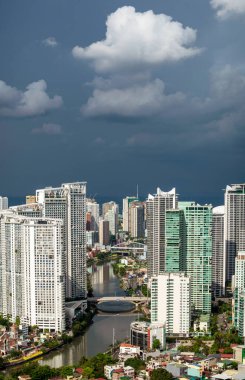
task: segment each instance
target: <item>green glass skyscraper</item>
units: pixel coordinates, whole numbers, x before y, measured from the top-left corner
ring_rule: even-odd
[[[212,274],[212,268],[211,264],[212,258],[212,205],[206,205],[202,206],[194,202],[179,202],[179,209],[184,210],[184,233],[186,237],[186,273],[191,279],[191,300],[193,309],[199,313],[211,313],[211,296]]]
[[[185,254],[186,250],[185,241],[185,234],[184,211],[182,210],[176,209],[166,210],[165,235],[165,272],[178,272],[186,270],[186,264]]]

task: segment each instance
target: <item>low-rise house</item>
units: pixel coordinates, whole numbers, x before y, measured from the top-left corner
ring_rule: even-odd
[[[126,354],[133,355],[138,355],[139,357],[140,353],[140,346],[138,346],[126,343],[122,343],[120,346],[120,354],[122,355]]]
[[[178,378],[186,375],[187,373],[187,366],[183,364],[181,364],[174,362],[170,362],[172,363],[168,363],[166,367],[166,370],[173,375],[174,378]]]

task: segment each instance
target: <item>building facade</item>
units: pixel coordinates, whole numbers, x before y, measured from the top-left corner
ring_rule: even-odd
[[[146,202],[146,216],[147,238],[147,256],[148,278],[150,278],[164,272],[165,270],[165,227],[166,211],[170,209],[176,209],[178,201],[175,188],[168,192],[164,192],[159,188],[157,188],[157,192],[154,196],[149,194],[148,198]]]
[[[125,232],[129,232],[130,228],[130,204],[135,201],[137,201],[139,200],[138,197],[132,196],[127,196],[127,197],[123,199],[123,231]]]
[[[178,272],[186,270],[186,239],[184,221],[184,214],[183,210],[176,209],[166,210],[165,235],[165,270],[168,272]]]
[[[105,220],[100,220],[99,223],[99,242],[101,246],[105,245],[105,246],[109,244],[110,240],[109,223],[109,221]]]
[[[87,212],[91,214],[90,227],[90,231],[94,231],[98,232],[99,228],[99,204],[93,199],[86,199],[86,212]]]
[[[212,205],[206,205],[202,206],[194,202],[179,202],[179,208],[184,211],[184,217],[186,240],[186,273],[191,279],[191,302],[193,310],[197,313],[206,314],[204,313],[211,314],[211,296],[212,274]]]
[[[0,196],[0,211],[3,210],[8,209],[8,199],[9,198],[5,197]]]
[[[245,184],[234,184],[226,187],[225,196],[225,202],[224,225],[224,246],[225,254],[224,252],[225,260],[223,282],[225,287],[227,281],[230,283],[235,272],[235,258],[239,250],[240,251],[245,251]]]
[[[213,208],[212,234],[212,293],[214,297],[221,297],[225,295],[225,290],[223,277],[224,271],[224,206],[221,206]]]
[[[52,331],[61,331],[65,330],[65,306],[64,255],[62,236],[62,231],[63,221],[51,219],[39,218],[34,219],[17,215],[9,211],[0,214],[0,284],[1,288],[0,303],[0,312],[5,316],[10,315],[14,323],[19,316],[21,323],[29,325],[37,325],[40,329]]]
[[[66,297],[74,299],[86,297],[87,293],[87,282],[86,259],[86,223],[85,219],[86,215],[86,182],[76,182],[72,183],[62,184],[61,187],[55,188],[50,187],[36,191],[37,202],[43,205],[43,216],[46,217],[63,219],[64,224],[64,228],[63,232],[64,236],[64,248],[66,253],[65,257],[66,277]]]
[[[166,333],[172,335],[179,335],[188,336],[191,322],[191,299],[190,294],[191,290],[190,279],[183,271],[178,273],[164,273],[152,278],[151,287],[151,322],[153,323],[160,322],[165,324],[166,328]]]
[[[141,238],[141,239],[145,237],[145,207],[144,203],[136,201],[134,201],[130,203],[129,212],[130,217],[129,218],[129,233],[132,239],[133,238]]]

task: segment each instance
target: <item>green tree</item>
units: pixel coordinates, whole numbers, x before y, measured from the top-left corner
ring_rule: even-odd
[[[154,369],[151,374],[151,380],[172,380],[173,378],[172,374],[170,373],[166,370],[162,368],[156,368],[158,369]]]
[[[159,339],[154,339],[153,342],[153,347],[152,345],[153,349],[160,349],[161,344]]]
[[[145,369],[145,362],[142,360],[138,358],[130,358],[125,361],[125,366],[130,366],[135,369],[136,373],[137,372],[141,370]]]

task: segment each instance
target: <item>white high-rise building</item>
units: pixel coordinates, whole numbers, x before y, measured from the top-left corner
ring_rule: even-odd
[[[150,278],[164,272],[165,270],[165,226],[166,210],[172,209],[176,209],[178,206],[178,202],[175,188],[168,192],[164,192],[159,188],[157,188],[157,192],[154,196],[149,194],[148,198],[146,202],[146,215],[147,237],[147,251],[148,278]]]
[[[166,325],[166,334],[174,334],[188,336],[191,322],[191,299],[190,294],[191,288],[190,281],[190,277],[186,276],[184,272],[177,272],[173,273],[164,273],[152,278],[151,283],[151,323],[160,322]]]
[[[109,222],[109,230],[111,235],[116,235],[118,230],[118,217],[119,209],[118,205],[114,202],[109,202],[110,206],[110,207],[107,211],[104,216],[104,220],[110,221]]]
[[[65,307],[64,303],[65,299],[64,262],[64,254],[62,240],[62,220],[47,219],[41,218],[30,218],[23,216],[17,215],[10,211],[3,211],[0,216],[0,312],[5,316],[10,315],[13,322],[19,317],[21,322],[30,325],[36,325],[41,329],[47,329],[51,331],[61,331],[65,330]]]
[[[87,199],[86,202],[86,212],[89,212],[91,215],[90,227],[90,231],[94,231],[98,232],[99,230],[99,205],[95,200]]]
[[[8,198],[6,197],[1,197],[0,195],[0,210],[3,210],[8,209]]]
[[[73,183],[62,184],[61,187],[55,188],[50,187],[36,191],[37,203],[42,204],[43,206],[43,217],[58,218],[64,220],[64,248],[66,253],[65,256],[66,278],[66,298],[81,298],[86,297],[87,293],[86,264],[86,227],[85,223],[86,207],[86,182],[77,182]]]
[[[244,296],[245,288],[245,251],[239,251],[235,259],[235,274],[233,277],[233,323],[238,329],[238,330],[242,328],[244,331],[243,325],[245,321],[242,321],[242,326],[238,326],[241,324],[241,314],[243,320],[244,316],[244,304],[243,306],[241,310],[240,311],[241,302],[244,302],[244,298],[243,296],[241,301],[240,299],[242,293]]]
[[[225,286],[226,281],[231,281],[233,276],[235,272],[235,258],[237,255],[238,251],[245,251],[245,183],[243,184],[235,184],[226,187],[225,196],[225,203],[224,226],[224,251],[225,260],[223,281]]]
[[[223,279],[224,257],[224,206],[219,206],[212,209],[213,214],[212,223],[212,292],[215,297],[222,297],[225,293],[224,283]]]
[[[131,237],[134,238],[144,238],[145,234],[145,207],[144,203],[136,201],[132,202],[131,202],[129,210],[130,217],[129,218],[130,223],[129,226],[129,232]]]
[[[130,206],[131,202],[137,201],[139,200],[138,197],[132,196],[127,196],[127,197],[123,199],[123,231],[128,232],[129,232],[130,228]]]

